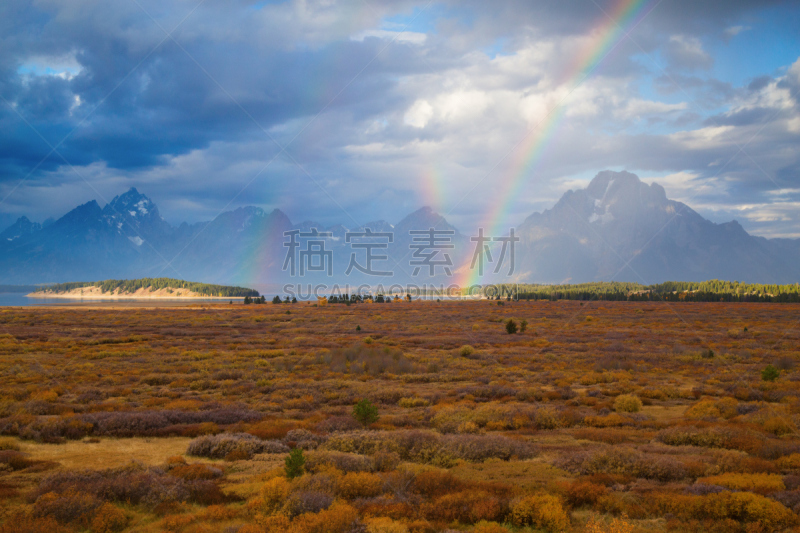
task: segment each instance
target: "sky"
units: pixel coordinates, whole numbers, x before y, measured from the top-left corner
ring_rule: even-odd
[[[0,224],[6,226],[22,214],[39,223],[95,198],[102,205],[132,186],[152,198],[169,223],[198,222],[244,205],[283,210],[293,221],[310,220],[353,227],[381,218],[392,223],[427,204],[466,233],[482,225],[516,225],[533,212],[549,208],[569,189],[582,188],[602,169],[627,170],[664,186],[670,198],[684,202],[716,223],[737,219],[750,234],[800,238],[800,3],[763,0],[631,0],[381,1],[373,0],[220,1],[212,0],[6,0],[0,4]]]

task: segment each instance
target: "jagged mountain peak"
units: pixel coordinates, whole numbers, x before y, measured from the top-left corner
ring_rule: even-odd
[[[410,230],[426,230],[430,228],[434,228],[438,230],[454,230],[458,235],[458,230],[453,226],[441,215],[428,206],[424,206],[408,215],[394,226],[396,232],[402,234],[406,233]]]
[[[126,193],[117,196],[104,208],[104,213],[112,216],[116,214],[126,214],[132,217],[143,217],[152,213],[157,214],[157,208],[150,198],[138,192],[135,187],[131,187]]]
[[[31,222],[26,216],[21,216],[15,223],[0,233],[0,240],[7,241],[12,241],[26,237],[35,233],[41,230],[42,226],[38,223]]]

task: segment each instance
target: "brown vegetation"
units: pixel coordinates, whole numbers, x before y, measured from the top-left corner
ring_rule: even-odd
[[[180,308],[120,309],[0,309],[0,533],[97,531],[422,533],[451,530],[493,533],[516,531],[784,531],[800,525],[800,398],[795,304],[544,302],[422,302],[341,306],[249,306],[222,304]],[[378,407],[379,417],[365,427],[353,418],[353,406],[362,399]],[[283,459],[294,449],[303,450],[302,475],[287,479]],[[769,364],[781,370],[776,381],[763,380],[761,372]],[[508,336],[506,323],[526,323],[526,329]]]

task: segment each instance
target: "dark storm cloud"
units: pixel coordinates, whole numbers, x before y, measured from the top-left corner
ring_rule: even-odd
[[[582,70],[578,61],[596,52],[591,36],[613,25],[615,0],[464,2],[295,1],[270,3],[175,0],[111,2],[94,0],[15,1],[0,3],[0,94],[10,105],[0,104],[0,187],[5,195],[25,176],[32,175],[1,208],[49,214],[99,196],[110,198],[131,184],[155,198],[171,221],[208,218],[227,206],[250,204],[296,210],[298,217],[344,222],[347,217],[398,219],[421,202],[420,180],[435,170],[451,205],[476,183],[478,194],[468,195],[453,213],[466,225],[486,203],[493,181],[511,177],[506,156],[560,102],[565,104],[565,118],[531,184],[531,194],[557,194],[564,178],[612,166],[658,172],[691,172],[699,178],[714,179],[721,165],[742,143],[768,172],[789,175],[797,162],[783,155],[797,144],[796,109],[782,103],[797,85],[797,75],[755,72],[749,86],[716,77],[709,38],[734,42],[729,28],[746,23],[758,32],[758,24],[743,20],[779,2],[736,0],[724,3],[671,0],[645,2],[632,23],[596,69]],[[724,167],[727,176],[744,184],[749,178],[763,191],[763,172],[741,156]],[[575,73],[588,75],[569,98],[564,98]],[[42,160],[65,137],[58,150],[76,170],[72,171],[56,153]],[[749,200],[731,187],[733,199]],[[652,85],[654,94],[645,94],[641,88]],[[174,43],[164,32],[174,30]]]

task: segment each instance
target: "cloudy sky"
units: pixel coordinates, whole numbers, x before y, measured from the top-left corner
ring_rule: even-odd
[[[133,185],[152,198],[170,223],[201,221],[244,204],[284,210],[294,222],[307,219],[350,226],[381,218],[393,223],[424,204],[433,207],[466,232],[500,212],[511,225],[553,204],[567,189],[582,187],[601,169],[627,170],[664,185],[670,197],[683,201],[716,222],[738,219],[751,234],[800,237],[800,7],[799,2],[663,0],[424,1],[332,0],[253,1],[185,0],[4,0],[0,5],[0,219],[4,226],[23,214],[38,222],[95,198],[101,205]]]

